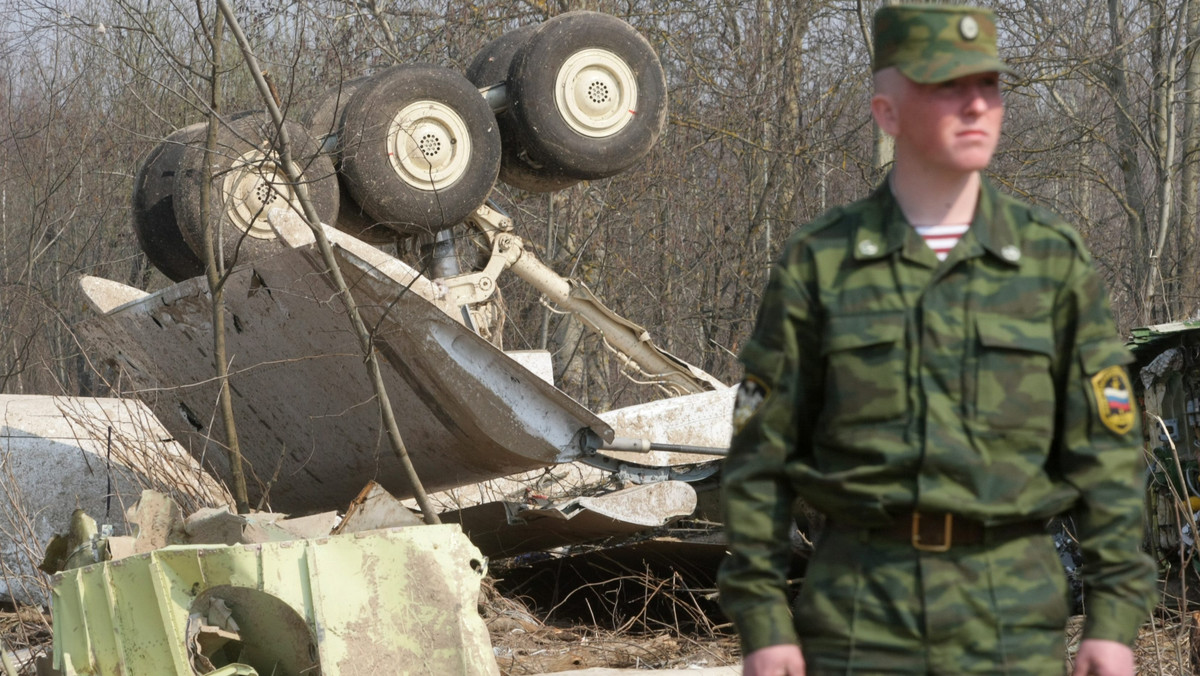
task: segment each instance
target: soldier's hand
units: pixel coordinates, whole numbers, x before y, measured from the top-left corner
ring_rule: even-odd
[[[1133,676],[1135,672],[1134,656],[1130,647],[1118,642],[1100,639],[1086,639],[1081,642],[1075,661],[1075,666],[1071,676]]]
[[[742,676],[805,676],[805,663],[799,646],[789,644],[771,646],[754,651],[743,658],[743,665]]]

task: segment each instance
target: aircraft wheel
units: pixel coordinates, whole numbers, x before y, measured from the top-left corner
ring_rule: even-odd
[[[203,142],[186,147],[181,156],[174,186],[176,218],[185,239],[195,252],[203,251],[204,223],[201,217],[201,188],[206,180],[210,186],[208,222],[214,237],[214,250],[227,267],[276,253],[284,247],[268,222],[269,209],[284,207],[302,211],[297,195],[275,150],[276,127],[263,113],[233,117],[229,124],[219,128],[211,167],[206,167]],[[292,148],[292,158],[300,173],[321,223],[334,223],[339,209],[338,188],[332,163],[301,124],[285,121]]]
[[[630,25],[616,17],[589,11],[564,13],[540,25],[514,55],[508,75],[509,114],[514,118],[518,143],[532,162],[559,170],[562,175],[589,180],[615,175],[632,165],[649,151],[666,125],[667,102],[665,74],[651,44]]]
[[[423,65],[396,66],[379,74],[352,96],[344,115],[342,129],[341,171],[349,191],[365,212],[379,222],[403,234],[433,232],[458,224],[487,199],[499,171],[501,144],[495,116],[476,88],[460,74],[443,67]]]

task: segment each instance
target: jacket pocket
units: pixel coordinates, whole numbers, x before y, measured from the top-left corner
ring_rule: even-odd
[[[905,333],[905,312],[830,317],[821,349],[825,365],[825,399],[823,403],[823,417],[828,425],[872,423],[895,420],[904,416],[907,400]]]
[[[1054,429],[1056,398],[1052,372],[1055,350],[1052,326],[1046,321],[1034,321],[998,315],[979,315],[975,321],[979,343],[979,357],[975,374],[975,417],[987,427],[999,430],[1025,429],[1049,433]]]

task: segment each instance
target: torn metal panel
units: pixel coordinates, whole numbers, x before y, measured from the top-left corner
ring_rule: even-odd
[[[410,495],[401,467],[383,433],[356,339],[319,255],[307,246],[232,271],[225,288],[231,379],[235,411],[252,504],[268,490],[273,509],[296,512],[339,508],[354,497],[367,480],[375,479],[399,497]],[[459,486],[575,459],[595,437],[612,438],[609,425],[448,316],[442,309],[400,283],[394,260],[373,249],[356,253],[340,247],[335,250],[367,324],[373,327],[384,380],[413,464],[428,491]],[[214,441],[216,386],[212,376],[211,308],[204,279],[192,279],[95,317],[78,327],[92,345],[120,365],[178,440],[220,476],[230,477],[224,450]]]
[[[552,356],[548,350],[506,350],[505,354],[548,383],[553,384],[553,365]]]
[[[622,462],[663,468],[662,478],[667,478],[669,466],[699,462],[700,478],[706,478],[716,472],[719,463],[707,455],[653,451],[643,454],[603,450],[598,456],[616,459],[609,470],[576,462],[509,476],[434,493],[429,499],[442,510],[456,510],[495,501],[518,501],[527,488],[556,500],[561,500],[609,482]],[[736,387],[634,405],[599,414],[599,418],[611,425],[616,435],[682,445],[707,446],[727,446],[732,433],[731,416]]]
[[[172,538],[182,526],[184,521],[181,509],[166,495],[153,491],[144,491],[137,503],[130,507],[127,513],[127,521],[133,528],[135,534],[131,553],[144,553],[165,547],[169,544],[176,544]],[[224,514],[228,510],[219,510]],[[205,512],[208,508],[199,511]]]
[[[399,293],[393,281],[348,250],[334,250],[366,321],[377,328],[377,348],[389,365],[423,385],[419,392],[438,415],[444,416],[446,426],[471,431],[510,452],[534,455],[537,449],[555,453],[553,463],[577,459],[595,440],[611,440],[614,432],[600,418],[502,352],[489,342],[467,330],[432,304],[412,294]],[[466,466],[480,462],[477,452],[465,456]],[[448,485],[462,485],[470,481],[460,481]]]
[[[422,520],[373,480],[362,491],[349,506],[344,517],[334,530],[334,534],[351,533],[392,527],[420,525]]]
[[[655,484],[642,485],[598,496],[577,498],[555,506],[535,507],[516,502],[494,502],[442,514],[443,521],[461,523],[471,540],[488,556],[512,556],[526,552],[617,537],[625,537],[650,529],[664,526],[677,519],[692,514],[696,506],[696,492],[689,484],[678,482],[663,482]]]
[[[152,551],[171,545],[223,545],[252,544],[329,536],[339,520],[337,513],[330,511],[297,518],[287,518],[287,514],[260,512],[236,515],[228,507],[199,509],[185,518],[176,504],[166,496],[147,489],[135,505],[126,510],[126,520],[134,532],[134,536],[113,536],[103,539],[108,548],[91,561],[114,560]],[[57,569],[77,567],[68,562]],[[77,539],[74,522],[70,537]]]
[[[1148,351],[1155,352],[1162,349],[1163,345],[1168,344],[1183,335],[1200,331],[1200,320],[1188,320],[1133,328],[1127,346],[1140,358]]]
[[[84,277],[81,281],[81,286],[84,290],[85,294],[92,306],[102,313],[108,313],[124,305],[140,301],[149,295],[147,292],[113,281],[95,277]]]
[[[653,442],[680,445],[728,448],[732,432],[732,410],[737,387],[725,387],[717,390],[681,396],[630,406],[600,414],[601,418],[613,427],[615,436],[649,440]],[[605,455],[629,462],[658,466],[710,462],[714,459],[708,455],[654,451],[645,454],[611,451],[604,451]]]
[[[1161,558],[1172,559],[1195,546],[1191,515],[1200,514],[1200,464],[1197,451],[1200,446],[1200,414],[1200,322],[1189,321],[1135,328],[1129,346],[1138,360],[1134,387],[1144,411],[1144,433],[1149,447],[1148,480],[1148,538]]]
[[[484,558],[455,525],[396,529],[315,539],[246,546],[175,546],[56,575],[53,595],[55,666],[65,675],[147,674],[189,676],[194,673],[322,674],[326,676],[370,675],[410,670],[438,674],[498,674],[486,628],[476,610]],[[239,663],[256,671],[236,670]]]
[[[1139,395],[1149,422],[1144,431],[1153,446],[1174,444],[1186,460],[1196,461],[1195,449],[1200,448],[1200,439],[1196,439],[1197,413],[1200,409],[1200,321],[1186,321],[1135,328],[1128,346],[1137,358],[1135,389]],[[1154,417],[1162,418],[1160,423]]]
[[[15,659],[11,656],[5,644],[0,640],[0,671],[6,676],[18,676],[18,668]]]
[[[329,511],[289,520],[286,514],[260,512],[248,514],[236,514],[223,508],[200,510],[188,516],[179,527],[185,536],[172,544],[251,544],[328,536],[338,522],[337,512]]]
[[[173,441],[146,406],[131,400],[15,395],[0,395],[0,495],[4,497],[0,526],[0,597],[33,604],[46,602],[43,576],[34,569],[38,553],[44,551],[56,532],[67,532],[72,511],[79,507],[123,533],[125,508],[137,501],[145,487],[161,491],[189,508],[232,502],[227,492]]]

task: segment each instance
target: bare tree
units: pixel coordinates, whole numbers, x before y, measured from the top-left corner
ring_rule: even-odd
[[[669,127],[649,156],[618,177],[579,184],[550,198],[498,185],[496,195],[527,242],[536,242],[557,271],[586,279],[596,293],[684,358],[733,381],[737,376],[734,354],[748,332],[768,264],[789,232],[833,205],[860,197],[879,181],[888,151],[869,120],[870,62],[867,25],[880,0],[728,3],[723,0],[663,0],[538,3],[412,3],[303,0],[283,6],[257,1],[241,5],[238,17],[278,86],[282,108],[291,116],[327,88],[397,63],[430,62],[462,68],[491,38],[577,7],[610,12],[629,21],[651,40],[665,65],[671,97]],[[96,391],[69,328],[80,317],[72,273],[97,273],[153,290],[168,283],[131,244],[126,200],[138,162],[164,135],[206,115],[207,49],[194,4],[104,0],[56,8],[25,0],[15,5],[11,23],[22,31],[3,35],[0,183],[0,311],[8,329],[0,338],[0,386],[9,391]],[[1069,4],[1027,0],[997,3],[1003,53],[1020,71],[1007,85],[1007,132],[991,176],[1006,187],[1063,214],[1080,229],[1100,263],[1122,327],[1195,313],[1197,133],[1196,1],[1075,0]],[[532,293],[507,280],[502,287],[510,315],[503,340],[512,348],[550,347],[572,393],[604,407],[649,396],[632,387],[605,388],[620,368],[598,343],[544,310]],[[259,109],[251,78],[226,56],[220,110]]]

